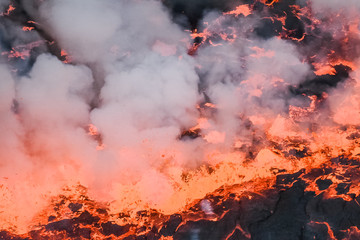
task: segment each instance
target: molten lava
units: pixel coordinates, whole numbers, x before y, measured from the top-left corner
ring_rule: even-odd
[[[33,1],[29,4],[12,1],[0,16],[7,34],[1,41],[0,124],[4,138],[0,140],[0,239],[285,239],[357,239],[360,235],[360,144],[360,82],[359,61],[360,37],[359,20],[360,4],[351,1],[352,10],[334,0],[327,6],[322,1],[249,0],[235,6],[227,1],[224,8],[204,5],[184,7],[189,18],[197,16],[197,28],[184,27],[184,15],[169,17],[169,13],[159,1],[89,2],[56,1]]]

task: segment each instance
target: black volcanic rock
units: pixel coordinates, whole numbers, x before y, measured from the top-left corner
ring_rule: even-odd
[[[166,222],[164,224],[160,231],[160,234],[164,236],[172,236],[175,232],[177,228],[180,224],[182,221],[182,216],[179,214],[173,214],[175,215],[171,215],[169,220]]]
[[[319,98],[322,98],[322,94],[329,91],[329,89],[336,87],[339,83],[345,81],[349,76],[349,72],[352,70],[348,67],[340,64],[341,65],[336,65],[334,68],[336,72],[335,75],[331,75],[311,76],[306,80],[300,84],[296,87],[290,87],[290,92],[296,95],[300,95],[305,94],[309,96],[311,95],[315,95]]]
[[[261,195],[251,195],[251,197],[246,197],[241,199],[239,203],[240,205],[239,212],[241,213],[239,217],[239,223],[243,230],[249,233],[252,225],[264,220],[270,217],[273,213],[275,209],[276,204],[279,200],[279,195],[277,191],[269,191]]]
[[[335,189],[337,192],[337,194],[345,194],[349,191],[350,185],[349,183],[339,183]]]
[[[321,176],[327,175],[331,173],[332,171],[333,173],[333,169],[328,168],[324,167],[325,168],[315,168],[310,170],[312,171],[310,171],[303,176],[305,178],[313,181]]]
[[[15,236],[6,231],[0,231],[0,239],[9,240],[29,240],[29,238],[23,238]]]
[[[221,239],[225,236],[228,235],[235,229],[236,225],[237,214],[232,213],[228,213],[221,221],[206,221],[208,220],[192,221],[188,222],[187,224],[179,228],[179,230],[174,234],[173,238],[174,240],[197,239],[203,239],[214,240]]]
[[[64,219],[62,220],[50,223],[45,226],[45,229],[48,231],[61,231],[72,232],[74,228],[74,220],[72,219]]]
[[[101,219],[97,216],[94,216],[89,213],[88,211],[84,211],[80,216],[74,219],[76,223],[80,223],[84,225],[90,225],[94,223],[99,221]]]
[[[300,19],[295,16],[288,16],[285,21],[285,28],[290,31],[289,37],[292,37],[297,39],[301,39],[304,35],[305,31],[305,27],[303,23]]]
[[[323,179],[325,180],[320,179],[319,178],[316,182],[317,185],[319,190],[324,190],[328,188],[333,182],[329,179]]]
[[[291,174],[283,174],[276,176],[276,184],[279,185],[285,185],[293,183],[294,181],[299,179],[299,177],[306,171],[302,170],[301,171]]]
[[[330,239],[329,233],[328,232],[328,228],[326,224],[316,223],[313,223],[305,225],[304,230],[303,228],[302,239],[308,240],[306,239],[326,240]]]
[[[238,229],[237,229],[226,239],[229,240],[247,240],[249,239],[246,235],[245,236],[243,232]]]
[[[76,212],[81,209],[83,205],[79,203],[70,203],[68,206],[68,207],[72,212]]]
[[[307,207],[307,212],[313,221],[320,222],[324,222],[328,223],[337,239],[342,239],[343,231],[350,228],[352,226],[360,227],[360,207],[355,200],[348,202],[341,198],[329,199],[324,199],[323,195],[319,195],[310,201]]]
[[[280,198],[278,203],[276,204],[275,211],[271,216],[259,222],[254,224],[250,228],[250,232],[253,240],[270,240],[274,239],[281,240],[296,239],[300,239],[302,234],[302,229],[305,224],[309,221],[309,219],[305,211],[305,207],[308,201],[313,197],[313,193],[304,192],[305,188],[305,183],[302,181],[297,181],[290,189],[280,193]]]
[[[270,19],[269,19],[266,18],[261,20],[259,25],[254,29],[254,31],[258,37],[260,37],[264,39],[268,39],[278,35],[281,31],[282,29],[282,24],[280,21],[276,20],[274,22]]]
[[[118,237],[124,234],[129,231],[130,225],[121,226],[113,223],[111,222],[101,223],[102,233],[106,236],[108,236],[112,234]]]
[[[91,234],[92,230],[89,228],[77,228],[73,233],[69,234],[69,238],[70,237],[74,239],[81,237],[85,239],[91,239]]]
[[[215,0],[163,0],[164,5],[168,7],[171,11],[175,18],[183,16],[187,18],[189,24],[192,29],[196,29],[199,22],[206,12],[210,10],[216,10],[225,11],[230,10],[234,3],[230,0],[225,0],[221,1]],[[252,1],[246,0],[248,3]]]

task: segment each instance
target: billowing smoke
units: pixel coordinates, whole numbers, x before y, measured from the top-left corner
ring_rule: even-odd
[[[359,71],[357,67],[359,63],[359,56],[360,52],[359,43],[360,39],[359,32],[359,19],[358,14],[360,7],[360,2],[356,1],[349,1],[345,3],[337,0],[327,1],[317,0],[319,1],[312,1],[312,6],[315,13],[318,14],[319,19],[324,20],[326,31],[332,35],[330,42],[338,42],[336,53],[342,58],[350,62],[353,71],[347,80],[339,85],[336,89],[330,91],[330,95],[328,101],[331,110],[333,114],[333,121],[338,124],[345,125],[358,125],[360,120],[359,115],[359,103],[360,97],[358,89],[359,87]],[[330,58],[333,58],[331,54],[329,54]]]
[[[346,4],[343,2],[339,0],[328,0],[330,1],[322,0],[316,0],[311,2],[313,9],[318,12],[322,12],[325,11],[330,10],[338,12],[345,11],[355,11],[355,9],[360,7],[360,3],[358,1],[354,0],[348,0]]]
[[[9,5],[10,1],[8,0],[1,0],[0,3],[0,9],[3,13],[4,11]]]
[[[15,11],[23,11],[27,16],[23,19],[3,13],[1,39],[0,124],[1,128],[0,149],[0,173],[3,178],[0,193],[3,197],[0,214],[0,221],[7,223],[27,224],[37,212],[48,204],[50,197],[59,194],[64,187],[80,184],[87,187],[92,198],[109,202],[118,201],[117,211],[137,204],[167,211],[178,209],[194,198],[198,198],[227,182],[238,178],[248,180],[254,177],[270,176],[273,167],[293,168],[293,163],[279,161],[283,158],[266,149],[270,144],[269,137],[279,138],[296,137],[299,131],[309,131],[313,123],[311,119],[325,119],[324,124],[357,124],[360,116],[350,117],[351,110],[358,108],[358,82],[347,80],[349,69],[334,60],[332,74],[315,75],[311,48],[299,42],[312,40],[319,45],[325,29],[318,29],[318,35],[295,16],[296,8],[284,3],[283,8],[295,15],[285,23],[288,38],[280,38],[281,17],[274,9],[266,10],[266,3],[246,1],[240,14],[230,11],[236,7],[233,3],[221,5],[216,1],[197,1],[189,5],[180,1],[137,1],[57,0],[35,1],[14,1]],[[194,170],[211,175],[211,168],[219,168],[220,175],[213,180],[200,180],[194,176],[191,182],[188,172]],[[237,167],[238,175],[233,177],[232,168],[218,167],[224,162],[240,165],[250,158],[249,169]],[[327,98],[327,102],[321,111],[313,113],[314,104]],[[325,1],[312,1],[315,13]],[[1,0],[0,8],[5,13],[10,2]],[[275,19],[263,19],[263,11],[269,11]],[[305,121],[296,121],[303,115],[312,116]],[[180,19],[181,11],[186,11],[187,19]],[[194,30],[191,35],[183,26],[190,26]],[[347,115],[337,114],[339,108],[346,110]],[[326,4],[335,8],[341,1],[331,1],[335,5]],[[326,51],[319,49],[319,55],[328,56]],[[24,25],[34,28],[29,31],[22,29]],[[359,39],[357,35],[351,38],[352,43]],[[357,72],[353,72],[350,77],[357,78]],[[22,217],[14,220],[14,214]],[[333,114],[333,120],[326,114]]]
[[[160,3],[155,1],[140,2],[126,1],[122,3],[111,1],[104,4],[97,1],[47,1],[39,6],[39,11],[30,11],[30,15],[39,13],[38,24],[70,54],[73,64],[65,64],[55,57],[48,54],[39,55],[32,67],[23,77],[12,73],[3,65],[2,98],[2,142],[2,175],[7,178],[5,187],[13,194],[22,194],[10,197],[20,209],[26,205],[20,198],[28,200],[30,205],[35,204],[32,198],[40,202],[36,194],[45,194],[50,190],[56,193],[61,187],[79,182],[94,189],[94,193],[108,200],[118,198],[112,191],[116,184],[135,184],[140,182],[139,187],[146,200],[155,203],[166,198],[165,194],[171,193],[171,184],[162,171],[166,172],[166,165],[183,166],[189,161],[193,146],[189,143],[177,141],[182,131],[195,125],[198,114],[196,106],[201,98],[197,90],[198,78],[194,68],[194,60],[186,54],[190,42],[189,35],[172,22]],[[95,141],[87,132],[89,124],[95,125],[101,139]],[[99,151],[95,150],[99,145],[105,149]],[[27,191],[20,190],[23,186]]]

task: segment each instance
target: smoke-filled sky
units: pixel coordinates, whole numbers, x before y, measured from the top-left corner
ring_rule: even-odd
[[[243,173],[247,180],[253,177],[270,175],[269,169],[278,165],[277,156],[267,150],[268,137],[281,138],[300,136],[310,139],[306,131],[342,125],[356,125],[360,122],[358,72],[342,65],[332,69],[333,74],[315,74],[316,66],[330,62],[328,52],[334,50],[340,58],[356,66],[359,50],[358,1],[291,1],[308,10],[305,14],[286,19],[285,24],[296,39],[279,36],[275,20],[269,22],[264,16],[277,16],[276,9],[259,2],[247,1],[227,1],[223,5],[216,1],[107,0],[27,0],[10,2],[17,8],[12,13],[6,14],[10,1],[1,0],[0,41],[1,52],[0,61],[0,164],[1,188],[0,223],[24,225],[49,203],[50,197],[59,194],[64,186],[85,185],[92,197],[101,201],[121,201],[117,207],[128,208],[126,204],[138,201],[147,206],[166,211],[176,210],[194,197],[186,188],[191,183],[184,183],[184,173],[206,166],[215,167],[224,162],[240,165],[250,157],[253,161]],[[248,10],[255,9],[249,16],[230,14],[239,5],[244,5]],[[309,16],[319,16],[316,20],[324,23],[314,27],[311,19],[303,20]],[[293,9],[286,1],[280,1],[278,8]],[[195,137],[183,133],[195,127],[197,132]],[[36,27],[30,31],[23,31],[24,23]],[[293,167],[291,163],[281,163],[285,169]],[[301,30],[308,35],[302,42],[297,41],[303,36]],[[199,180],[200,187],[207,190],[206,183]],[[227,172],[225,179],[238,179]],[[174,198],[179,198],[183,203],[173,204]],[[195,36],[195,42],[205,42],[195,46],[191,35]],[[220,179],[216,188],[227,182]],[[127,200],[123,200],[130,191],[133,195]],[[195,197],[203,197],[206,193],[201,191]],[[316,112],[311,105],[320,103]],[[21,52],[22,56],[14,56],[15,51]],[[89,126],[96,132],[89,135]],[[294,119],[292,109],[300,119]],[[348,45],[341,44],[346,37]],[[331,65],[341,65],[341,61],[335,62]]]

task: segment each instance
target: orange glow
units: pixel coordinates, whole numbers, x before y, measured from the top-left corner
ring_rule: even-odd
[[[311,220],[310,225],[325,225],[327,227],[328,231],[329,239],[332,240],[337,240],[337,238],[335,237],[333,232],[330,226],[327,222],[316,222],[312,221]]]
[[[99,135],[98,131],[95,125],[91,124],[89,124],[88,127],[88,131],[89,135],[93,136],[98,135]]]
[[[91,124],[89,124],[88,127],[88,134],[93,137],[94,140],[97,141],[98,145],[96,146],[96,150],[101,151],[99,150],[104,150],[105,148],[105,146],[102,141],[102,137],[95,125]]]
[[[70,63],[71,62],[71,58],[68,54],[64,49],[61,49],[61,51],[60,56],[63,57],[64,57],[64,58],[63,62],[66,63]]]
[[[317,55],[299,60],[305,62],[306,74],[312,75],[336,75],[335,66],[342,64],[351,68],[349,80],[339,83],[355,88],[338,97],[335,87],[326,93],[307,91],[296,93],[295,98],[288,98],[290,87],[301,85],[301,81],[296,79],[298,71],[285,74],[276,68],[274,73],[266,74],[274,69],[263,68],[267,71],[258,72],[245,61],[256,62],[256,68],[273,61],[277,64],[277,57],[283,53],[256,46],[258,39],[246,39],[250,45],[244,44],[244,53],[236,55],[240,60],[230,66],[232,54],[226,54],[225,67],[214,68],[215,75],[224,70],[230,77],[215,79],[220,93],[197,89],[198,96],[189,110],[193,115],[173,129],[172,142],[165,137],[158,142],[152,140],[152,136],[159,134],[168,126],[158,125],[153,132],[141,129],[140,133],[147,132],[143,139],[137,131],[121,132],[112,143],[106,134],[104,125],[98,124],[99,129],[93,124],[83,123],[76,125],[83,138],[84,144],[90,144],[86,157],[80,156],[85,153],[68,154],[72,146],[66,146],[64,152],[58,152],[61,146],[54,151],[36,137],[30,129],[23,146],[34,162],[33,169],[48,163],[55,171],[34,177],[42,179],[44,175],[49,174],[48,179],[61,182],[62,189],[53,189],[51,185],[44,194],[37,187],[38,182],[24,178],[22,187],[33,189],[32,193],[37,196],[33,204],[44,211],[36,212],[25,204],[17,209],[10,207],[0,214],[0,229],[9,229],[14,232],[25,232],[47,223],[50,213],[62,220],[79,217],[66,206],[73,202],[81,203],[83,208],[100,218],[100,224],[110,220],[115,223],[131,225],[130,230],[118,238],[122,239],[132,234],[139,235],[151,230],[147,221],[161,222],[164,214],[180,213],[184,221],[204,219],[219,220],[209,214],[188,217],[184,212],[209,195],[218,195],[225,199],[233,193],[253,199],[249,192],[261,195],[263,191],[274,188],[278,173],[290,174],[303,170],[301,178],[315,168],[324,169],[330,167],[337,170],[333,173],[304,180],[307,185],[306,190],[321,196],[325,199],[336,198],[352,201],[350,194],[358,195],[360,191],[360,179],[353,178],[348,194],[337,194],[336,185],[348,181],[337,177],[345,172],[345,167],[329,160],[343,155],[359,162],[360,150],[359,131],[360,115],[360,75],[356,73],[359,63],[348,59],[335,51],[323,53],[323,57]],[[194,55],[201,46],[220,52],[227,47],[231,50],[242,45],[242,34],[230,26],[225,31],[219,30],[210,23],[204,23],[205,29],[200,33],[196,28],[189,36],[197,41],[192,46],[188,43],[188,55]],[[175,59],[177,63],[185,63],[192,58],[195,78],[199,72],[207,74],[207,63],[199,52],[199,58],[186,56],[185,51],[177,57],[182,48],[159,40],[149,41],[152,53],[166,61],[166,57]],[[28,59],[32,49],[44,43],[39,42],[12,47],[11,51],[0,53],[8,58]],[[287,16],[276,18],[270,16],[267,20],[284,24],[276,37],[297,44],[305,38],[305,33],[299,40],[289,36],[295,32],[284,28]],[[241,5],[219,17],[226,20],[251,15],[253,5]],[[16,188],[17,192],[11,193],[8,178],[4,177],[0,187],[0,193],[5,201],[11,203],[14,194],[21,194],[21,188]],[[343,30],[342,44],[352,44],[348,34],[359,34],[359,25],[356,21]],[[65,63],[71,63],[71,55],[76,59],[75,51],[69,53],[62,49],[56,55]],[[123,49],[116,45],[108,49],[114,56],[131,56],[131,52],[120,53]],[[329,223],[311,221],[309,225],[326,225],[330,239],[336,239]],[[322,191],[316,183],[317,180],[331,180],[334,184]],[[23,220],[14,214],[23,210],[35,218]],[[296,17],[308,14],[298,6],[293,6],[292,11]],[[138,211],[145,211],[149,215],[153,213],[157,216],[155,221],[150,216],[140,217]],[[94,228],[92,239],[102,239],[103,235]],[[259,0],[271,7],[280,0]],[[122,143],[128,141],[128,135],[135,135],[131,146]],[[102,215],[95,210],[99,205],[108,211]],[[238,225],[236,229],[249,238],[252,237]],[[5,15],[9,15],[15,9],[11,4]],[[283,101],[270,101],[273,97],[287,98]],[[174,117],[163,120],[167,122],[179,121]],[[23,26],[22,31],[30,31],[35,28]],[[242,96],[228,94],[228,88]],[[112,70],[102,66],[100,73]],[[141,232],[136,230],[135,225],[144,227]],[[91,175],[102,170],[104,175]],[[74,66],[60,63],[62,67]],[[59,180],[62,173],[66,180]],[[106,166],[106,160],[114,164]],[[282,57],[289,57],[286,51]],[[53,139],[42,135],[48,141]],[[354,169],[359,166],[345,166]],[[46,194],[53,197],[49,201]],[[118,213],[126,215],[123,219]],[[251,21],[251,17],[242,20]],[[162,237],[163,240],[173,237]],[[333,104],[329,99],[335,99]],[[180,117],[186,115],[180,112]]]
[[[105,149],[105,145],[103,144],[96,146],[96,150],[100,151]]]
[[[206,104],[205,102],[205,106],[211,108],[217,108],[217,106],[215,104],[207,102]]]
[[[38,47],[43,44],[44,44],[44,41],[40,40],[39,41],[33,42],[28,44],[20,45],[13,47],[12,50],[11,50],[7,52],[5,51],[0,54],[6,56],[10,59],[13,58],[18,58],[25,59],[29,57],[30,56],[30,52],[33,48]]]
[[[30,56],[30,50],[27,50],[19,51],[13,48],[11,51],[7,52],[3,52],[2,55],[7,55],[9,59],[14,58],[18,58],[25,59]]]
[[[61,52],[61,56],[66,56],[67,54],[67,52],[66,51],[62,49]]]
[[[206,38],[211,35],[205,28],[204,32],[198,32],[198,30],[196,29],[189,35],[194,39],[198,37],[201,38]]]
[[[311,99],[311,102],[309,107],[305,107],[305,108],[293,106],[290,105],[289,108],[289,116],[291,119],[298,120],[304,120],[308,118],[316,109],[316,105],[318,102],[317,98],[314,94],[314,96],[309,96],[309,99]]]
[[[222,44],[221,43],[217,43],[217,44],[212,42],[212,40],[209,40],[209,42],[212,46],[216,47],[217,46],[221,46]]]
[[[335,65],[339,65],[341,64],[349,67],[353,70],[354,70],[358,69],[357,64],[353,62],[342,59],[333,59],[335,60],[330,60],[330,63],[335,66]]]
[[[274,57],[275,53],[274,51],[266,51],[265,49],[257,47],[257,46],[251,48],[251,49],[256,52],[255,53],[250,55],[252,57],[256,58],[260,58],[265,57],[270,58]]]
[[[15,8],[11,3],[5,13],[1,14],[7,16],[11,14],[11,11],[12,13],[15,9]]]
[[[313,66],[314,64],[315,69],[314,73],[319,76],[328,74],[331,75],[335,75],[336,73],[336,71],[333,66],[327,65],[324,66],[324,65],[314,63]]]
[[[203,118],[199,118],[198,121],[198,125],[195,127],[202,129],[206,129],[210,127],[211,125],[208,120],[209,119]]]
[[[255,89],[253,90],[248,93],[252,96],[260,97],[263,93],[261,89]]]
[[[331,75],[335,75],[336,73],[336,69],[335,71],[334,66],[338,65],[342,65],[347,66],[353,70],[354,70],[358,69],[357,64],[351,61],[350,61],[336,57],[335,51],[328,56],[327,62],[316,62],[312,63],[315,69],[314,73],[317,75],[324,75],[328,74]]]
[[[226,15],[233,15],[237,16],[241,14],[243,14],[245,17],[251,14],[252,12],[252,11],[249,6],[250,5],[245,4],[244,5],[240,5],[235,8],[237,9],[227,12],[223,13]]]
[[[30,31],[34,29],[34,27],[29,27],[26,26],[22,27],[22,30],[25,31]]]
[[[274,4],[275,3],[279,2],[281,0],[271,0],[273,1],[265,0],[260,0],[260,2],[264,3],[266,5],[270,6]]]
[[[205,134],[204,139],[210,143],[214,143],[215,144],[219,143],[223,143],[225,139],[226,134],[221,132],[216,131],[213,131],[209,132],[206,136]]]

